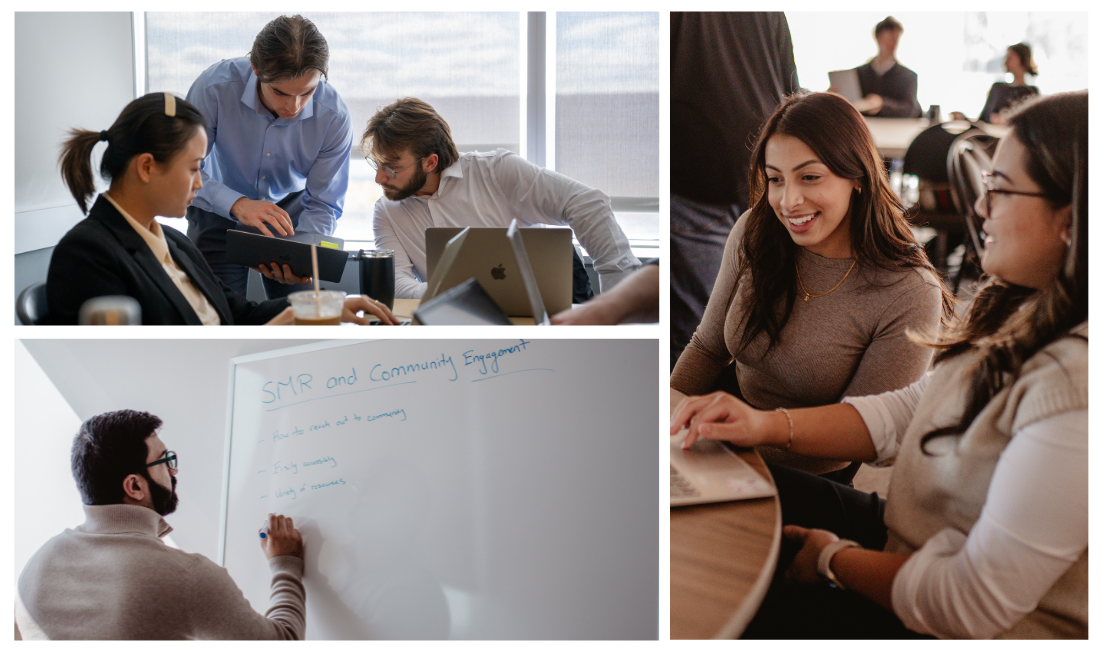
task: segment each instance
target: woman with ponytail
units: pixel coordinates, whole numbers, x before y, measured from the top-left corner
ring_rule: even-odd
[[[182,218],[202,183],[199,167],[205,157],[207,141],[204,119],[191,104],[168,93],[152,93],[130,102],[110,128],[99,132],[74,129],[61,149],[60,164],[62,176],[82,211],[89,215],[62,238],[52,256],[47,281],[48,317],[52,324],[77,324],[80,307],[90,298],[112,295],[131,296],[140,303],[143,324],[291,324],[291,315],[286,298],[252,303],[218,279],[190,240],[175,229],[162,229],[155,217]],[[366,324],[357,312],[370,311],[388,325],[398,322],[386,307],[363,296],[347,299],[342,320]],[[96,191],[91,161],[93,148],[101,141],[108,143],[100,165],[101,175],[111,186],[88,207]]]
[[[791,442],[792,450],[811,456],[895,463],[886,503],[847,487],[824,491],[828,481],[794,472],[778,483],[786,537],[799,551],[783,554],[778,566],[795,585],[775,582],[745,637],[803,637],[1086,638],[1088,634],[1088,261],[1088,96],[1086,90],[1026,102],[1009,116],[1010,133],[1000,141],[985,195],[976,202],[987,236],[982,268],[989,276],[961,324],[925,343],[937,350],[932,374],[903,390],[783,414],[757,411],[722,394],[687,399],[673,412],[671,430],[688,427],[688,443],[703,437],[750,445]]]

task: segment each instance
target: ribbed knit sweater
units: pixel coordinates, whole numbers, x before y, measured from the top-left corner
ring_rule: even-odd
[[[933,352],[908,340],[907,330],[928,331],[938,328],[941,312],[941,289],[930,271],[912,268],[887,270],[859,262],[838,288],[826,295],[805,300],[801,293],[775,347],[768,354],[769,336],[761,332],[737,358],[732,358],[742,339],[742,304],[750,282],[744,279],[728,307],[740,261],[740,243],[750,214],[743,214],[728,237],[721,268],[700,326],[675,366],[669,385],[690,396],[718,390],[737,391],[734,386],[718,387],[717,382],[734,359],[738,390],[750,405],[762,409],[809,407],[836,403],[846,396],[869,395],[902,388],[919,379],[928,369]],[[825,259],[798,246],[797,257],[802,283],[812,295],[826,292],[842,280],[854,259]],[[760,447],[759,452],[768,460],[819,474],[846,467],[848,462],[818,460],[789,454],[779,449]]]
[[[962,434],[930,439],[924,453],[919,446],[923,435],[937,428],[951,425],[960,419],[969,388],[963,370],[975,361],[974,354],[964,354],[938,366],[921,399],[902,442],[891,479],[885,519],[889,534],[886,552],[910,553],[922,547],[926,542],[947,529],[967,536],[984,509],[994,470],[1013,435],[1033,423],[1067,411],[1087,409],[1088,367],[1087,341],[1067,336],[1049,345],[1026,361],[1018,379],[995,395]],[[1006,638],[1087,638],[1088,632],[1088,553],[1087,549],[1044,595],[1034,610],[999,637]],[[1073,331],[1087,337],[1087,322]]]
[[[155,511],[139,506],[118,504],[101,506],[85,506],[86,523],[55,536],[33,555],[20,577],[17,588],[16,620],[23,639],[303,639],[305,628],[305,592],[302,582],[303,560],[292,556],[277,556],[268,561],[272,573],[271,604],[265,616],[255,612],[225,569],[200,554],[191,554],[166,546],[160,539],[172,529]]]

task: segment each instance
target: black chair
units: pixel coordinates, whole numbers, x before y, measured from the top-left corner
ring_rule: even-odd
[[[16,313],[23,325],[46,325],[48,314],[48,309],[46,291],[46,284],[42,282],[37,282],[25,288],[18,296],[16,302]]]
[[[971,267],[979,276],[982,272],[980,265],[984,249],[981,233],[982,220],[975,210],[976,201],[983,195],[985,186],[984,173],[991,169],[992,159],[998,139],[977,129],[960,135],[952,145],[946,161],[953,199],[957,212],[964,216],[968,237],[965,241],[965,254],[958,272],[953,281],[953,290],[956,294],[966,267]]]
[[[967,238],[967,230],[964,216],[955,204],[947,164],[948,157],[954,142],[966,135],[984,133],[965,122],[954,122],[934,125],[921,132],[909,146],[904,158],[902,171],[904,175],[913,175],[919,178],[919,202],[908,211],[908,221],[915,226],[925,226],[933,228],[939,234],[925,246],[932,262],[944,278],[951,277],[947,261],[948,253]],[[960,266],[953,277],[960,282],[961,272]]]

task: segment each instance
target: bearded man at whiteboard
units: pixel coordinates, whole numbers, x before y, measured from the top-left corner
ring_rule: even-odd
[[[305,591],[303,585],[302,539],[289,518],[269,515],[267,537],[259,541],[272,573],[271,605],[265,616],[254,611],[226,570],[200,554],[190,554],[167,546],[160,540],[172,530],[162,517],[176,510],[177,459],[156,434],[163,421],[148,413],[124,410],[94,416],[81,426],[72,446],[71,465],[84,505],[86,522],[51,539],[30,558],[18,582],[16,601],[16,635],[29,639],[303,639],[305,624]]]

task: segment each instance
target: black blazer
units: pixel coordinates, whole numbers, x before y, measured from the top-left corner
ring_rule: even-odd
[[[86,219],[77,224],[62,238],[52,255],[47,280],[48,321],[52,324],[77,324],[80,306],[89,299],[109,295],[125,295],[135,298],[141,306],[143,324],[164,325],[201,324],[199,318],[142,238],[110,202],[101,196],[97,198]],[[276,299],[259,303],[248,301],[216,277],[199,251],[187,237],[175,229],[165,227],[164,232],[172,258],[187,274],[194,286],[205,295],[217,312],[223,324],[263,324],[289,306],[286,299]]]

